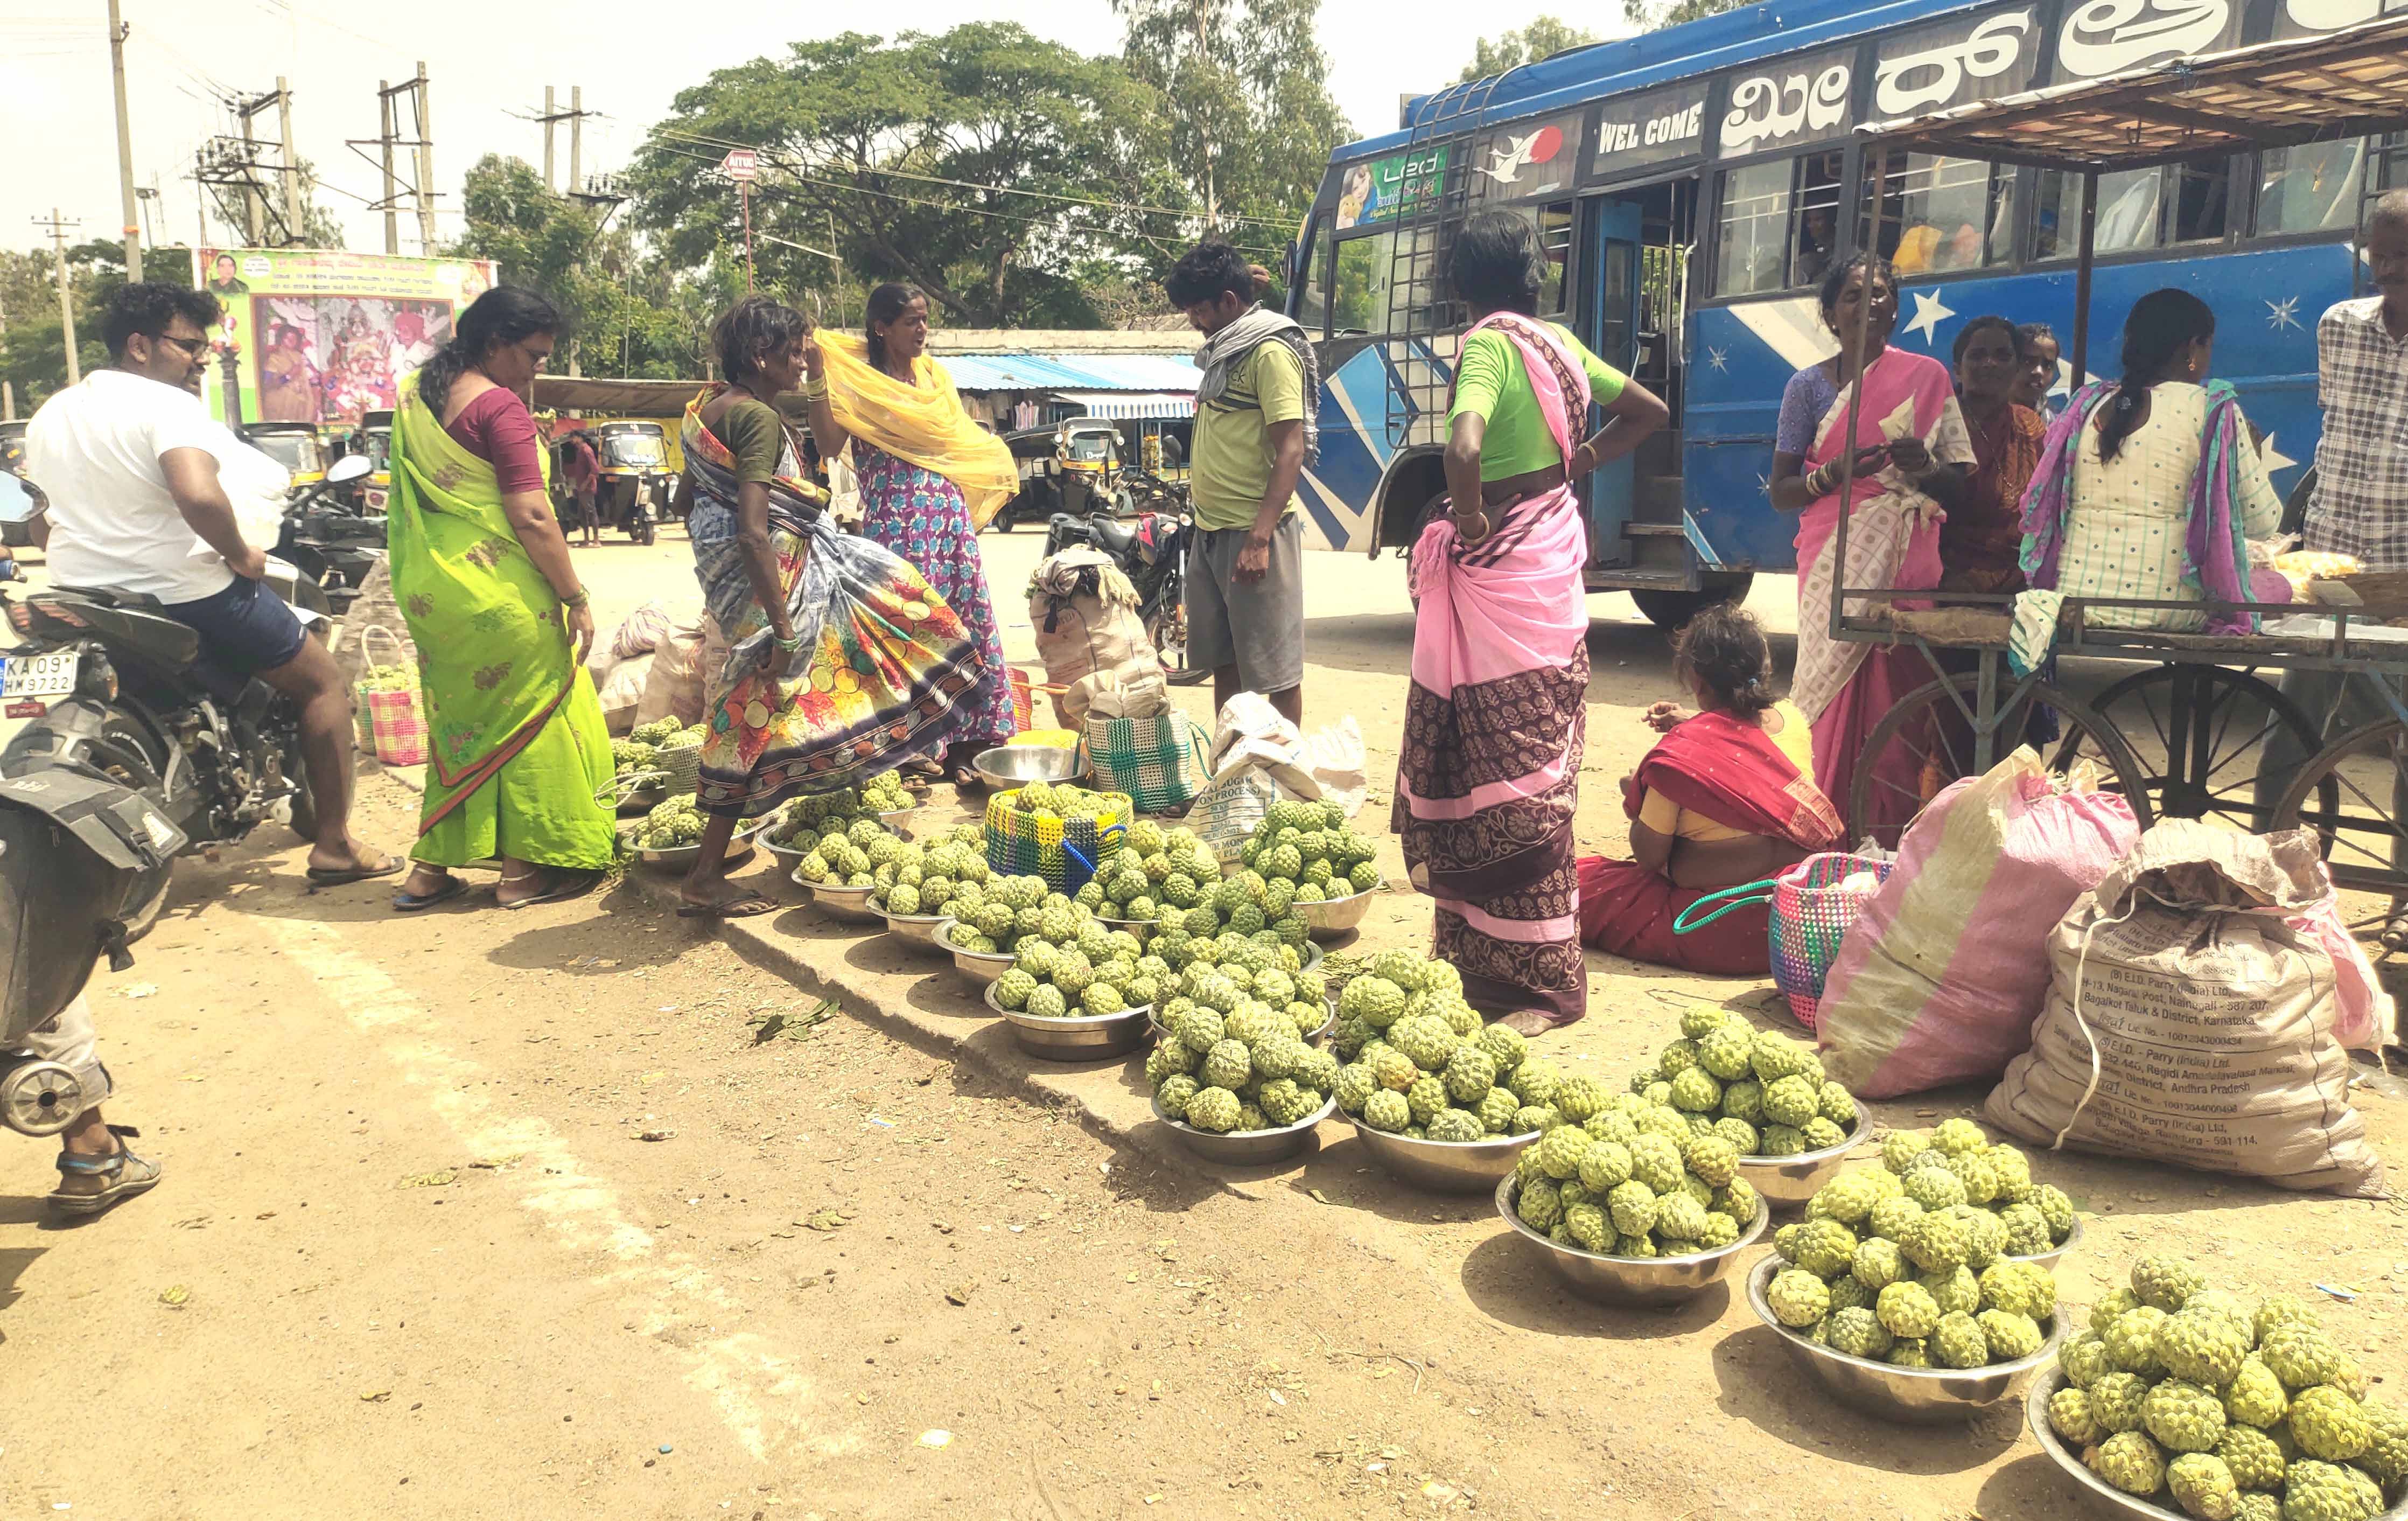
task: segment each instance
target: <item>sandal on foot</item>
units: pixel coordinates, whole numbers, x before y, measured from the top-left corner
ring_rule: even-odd
[[[135,1155],[124,1145],[124,1138],[139,1136],[132,1126],[109,1126],[110,1133],[119,1140],[116,1152],[105,1156],[89,1156],[63,1151],[57,1161],[62,1185],[46,1199],[53,1210],[66,1214],[94,1215],[133,1196],[146,1191],[161,1181],[161,1165]]]
[[[778,911],[781,906],[758,891],[749,890],[721,904],[682,904],[677,911],[678,917],[689,919],[736,919],[760,916]]]
[[[399,874],[406,863],[398,857],[388,857],[383,865],[375,868],[358,867],[339,868],[308,868],[306,872],[307,880],[316,887],[334,887]]]
[[[462,878],[447,874],[440,884],[432,893],[413,894],[405,890],[396,894],[393,900],[393,908],[399,912],[422,911],[455,898],[468,891],[469,884]]]
[[[540,904],[568,900],[589,894],[601,881],[601,872],[561,869],[552,872],[552,882],[541,892],[524,898],[503,902],[499,906],[506,910],[514,911]],[[524,881],[527,877],[515,878],[504,877],[505,883]]]

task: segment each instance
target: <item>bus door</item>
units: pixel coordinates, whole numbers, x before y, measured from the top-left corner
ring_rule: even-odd
[[[1587,246],[1597,251],[1591,266],[1596,283],[1584,339],[1599,359],[1627,376],[1638,373],[1641,268],[1645,208],[1642,198],[1603,197],[1590,201]],[[1591,566],[1628,565],[1633,557],[1628,532],[1637,506],[1636,461],[1630,455],[1599,466],[1586,481]],[[1602,424],[1602,412],[1593,408],[1589,424],[1592,429]]]

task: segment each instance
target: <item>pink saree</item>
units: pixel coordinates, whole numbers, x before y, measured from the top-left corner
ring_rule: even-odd
[[[1493,1014],[1536,1012],[1556,1025],[1584,1013],[1587,972],[1579,941],[1573,830],[1588,672],[1584,569],[1589,548],[1577,496],[1569,485],[1491,510],[1492,532],[1477,544],[1465,544],[1443,514],[1426,526],[1410,561],[1418,610],[1394,818],[1412,884],[1434,899],[1434,955],[1456,966],[1471,1004]],[[1474,327],[1500,330],[1520,351],[1547,426],[1569,460],[1588,409],[1589,388],[1583,367],[1545,323],[1501,312]]]
[[[1871,728],[1905,696],[1935,679],[1921,654],[1911,647],[1846,642],[1829,637],[1829,607],[1834,586],[1914,590],[1938,587],[1942,572],[1939,538],[1945,515],[1933,499],[1912,487],[1895,468],[1887,466],[1853,482],[1843,581],[1837,556],[1841,509],[1838,493],[1818,499],[1802,514],[1796,540],[1799,595],[1798,654],[1790,698],[1812,725],[1815,783],[1843,816]],[[1970,466],[1974,457],[1947,367],[1935,359],[1889,348],[1870,366],[1862,379],[1864,396],[1853,439],[1847,426],[1854,386],[1843,386],[1825,417],[1805,465],[1810,471],[1847,452],[1910,437],[1921,439],[1938,462]],[[1848,822],[1857,831],[1899,825],[1913,815],[1917,783],[1913,759],[1902,750],[1885,763],[1900,773],[1873,789],[1873,817]],[[1856,598],[1846,610],[1862,615],[1868,605]]]

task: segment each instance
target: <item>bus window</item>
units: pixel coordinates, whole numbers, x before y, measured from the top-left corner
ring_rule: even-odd
[[[1778,160],[1727,172],[1721,178],[1714,292],[1722,295],[1739,295],[1783,289],[1788,255],[1793,163]]]
[[[1973,268],[2004,262],[2010,254],[2012,171],[2000,171],[1981,161],[1911,153],[1890,172],[1881,196],[1879,235],[1875,245],[1902,276]]]
[[[1837,253],[1837,231],[1843,157],[1837,150],[1804,156],[1798,164],[1799,228],[1791,266],[1790,286],[1811,286],[1819,283]]]
[[[2256,231],[2262,236],[2355,228],[2358,218],[2358,200],[2364,139],[2264,150],[2260,157]]]
[[[1386,232],[1368,237],[1346,240],[1336,245],[1333,289],[1330,300],[1330,332],[1339,336],[1385,333],[1390,330],[1389,292],[1396,233]]]
[[[2229,159],[2218,158],[2100,176],[2100,207],[2094,231],[2094,251],[2100,254],[2157,248],[2172,243],[2214,240],[2224,237],[2228,224]],[[2045,169],[2039,177],[2034,258],[2073,257],[2078,251],[2081,190],[2080,177]]]
[[[1328,241],[1316,223],[1312,237],[1301,244],[1302,270],[1296,318],[1309,335],[1322,335],[1326,327],[1329,305],[1327,285],[1330,261]]]

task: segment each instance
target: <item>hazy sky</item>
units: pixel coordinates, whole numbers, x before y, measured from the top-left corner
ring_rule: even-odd
[[[609,114],[586,123],[585,168],[617,168],[677,93],[716,68],[777,52],[796,37],[881,29],[879,17],[906,17],[910,27],[936,32],[977,17],[1015,16],[1038,33],[1088,51],[1116,51],[1120,29],[1106,0],[1012,0],[984,6],[943,0],[899,7],[713,5],[695,11],[613,0],[415,0],[379,6],[332,0],[124,0],[136,180],[161,193],[152,208],[159,241],[192,241],[197,227],[194,149],[228,124],[219,95],[272,92],[279,73],[292,82],[297,145],[329,186],[322,199],[345,218],[354,250],[381,249],[381,219],[360,203],[380,194],[380,171],[344,142],[377,135],[377,81],[409,78],[419,58],[429,65],[441,237],[458,233],[457,191],[464,169],[488,151],[512,152],[540,165],[542,130],[532,122],[546,85],[582,85],[586,108]],[[31,221],[58,207],[79,239],[117,237],[120,216],[104,0],[6,0],[0,7],[0,246],[29,248],[45,236]],[[1332,60],[1331,89],[1361,136],[1393,128],[1399,94],[1445,82],[1468,61],[1475,37],[1513,27],[1550,7],[1608,31],[1602,7],[1516,0],[1469,7],[1323,0],[1322,40]],[[418,252],[415,219],[404,211],[403,252]],[[272,111],[257,123],[273,136]]]

